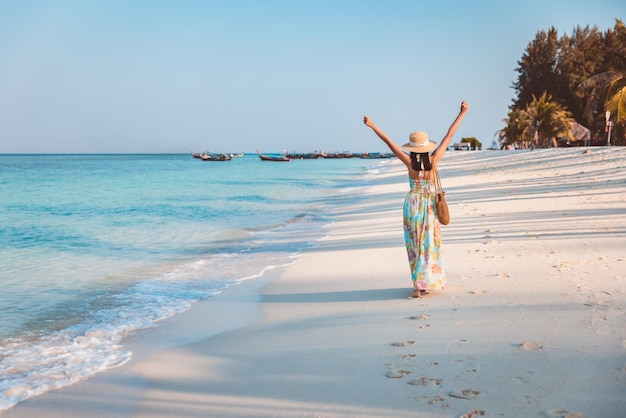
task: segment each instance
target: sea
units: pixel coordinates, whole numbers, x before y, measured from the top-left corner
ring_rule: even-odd
[[[83,380],[97,373],[126,363],[133,355],[125,346],[125,338],[136,331],[157,326],[159,322],[193,308],[194,302],[219,297],[223,290],[244,280],[259,278],[269,269],[296,263],[300,253],[324,237],[338,207],[361,199],[359,191],[390,165],[387,159],[372,160],[359,158],[300,160],[285,162],[261,161],[256,154],[246,154],[228,161],[204,161],[187,154],[129,155],[0,155],[0,412],[30,397]]]

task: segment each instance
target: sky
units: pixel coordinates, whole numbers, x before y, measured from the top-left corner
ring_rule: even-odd
[[[469,101],[470,108],[452,143],[473,136],[489,147],[516,94],[511,85],[517,80],[516,66],[537,33],[555,27],[560,35],[572,33],[575,27],[595,26],[603,32],[614,27],[616,18],[625,20],[626,0],[466,0],[412,1],[378,0],[0,0],[0,153],[187,153],[191,151],[235,152],[328,151],[386,151],[385,145],[362,123],[364,114],[369,116],[396,142],[405,143],[411,131],[424,130],[438,143],[457,114],[462,100]]]

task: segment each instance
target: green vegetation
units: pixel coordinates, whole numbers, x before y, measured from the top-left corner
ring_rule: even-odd
[[[539,99],[533,96],[533,100],[523,109],[510,110],[505,131],[506,138],[517,138],[517,142],[522,142],[524,147],[527,147],[531,141],[535,147],[540,147],[557,146],[557,138],[566,137],[569,141],[574,139],[570,131],[573,120],[570,112],[566,110],[559,104],[552,100],[551,96],[544,92]]]
[[[477,138],[473,137],[464,137],[460,140],[465,143],[469,143],[472,149],[480,150],[482,148],[482,144]]]
[[[588,128],[592,144],[607,144],[606,111],[610,112],[610,119],[613,124],[611,144],[626,145],[626,37],[626,26],[617,18],[614,28],[602,33],[596,28],[575,28],[572,34],[559,37],[555,28],[538,32],[535,38],[528,46],[517,67],[518,79],[512,86],[518,94],[505,119],[506,127],[499,133],[505,144],[526,145],[532,144],[540,147],[557,146],[557,139],[564,138],[569,145],[577,142],[571,132],[572,123],[576,122]]]

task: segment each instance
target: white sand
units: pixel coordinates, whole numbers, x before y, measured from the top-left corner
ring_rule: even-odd
[[[401,228],[401,205],[409,185],[399,163],[363,194],[364,200],[344,208],[320,246],[306,252],[297,264],[233,288],[152,330],[138,334],[130,343],[136,355],[130,363],[72,387],[31,399],[0,415],[8,417],[106,417],[110,416],[153,417],[459,417],[463,416],[514,417],[626,417],[626,169],[626,148],[608,148],[539,150],[520,152],[449,152],[441,162],[441,173],[453,219],[443,232],[448,288],[419,300],[410,300],[411,285]]]

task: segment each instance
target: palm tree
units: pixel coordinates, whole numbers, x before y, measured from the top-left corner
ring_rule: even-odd
[[[526,109],[529,118],[535,126],[537,135],[536,146],[543,147],[548,147],[550,143],[553,147],[557,147],[557,138],[566,136],[570,139],[573,139],[571,132],[571,126],[574,121],[570,112],[551,99],[553,98],[545,92],[537,99],[533,94],[533,99]]]
[[[622,123],[626,122],[626,74],[622,74],[622,76],[615,79],[610,83],[607,90],[608,94],[608,98],[606,105],[607,110],[611,112],[611,114],[615,115],[615,123]]]
[[[616,122],[620,123],[626,121],[626,73],[611,71],[598,74],[591,77],[582,82],[579,87],[584,90],[591,90],[589,96],[585,110],[585,116],[591,118],[593,114],[593,110],[597,108],[602,97],[605,96],[604,105],[605,109],[611,112],[616,117]]]
[[[613,133],[624,132],[623,126],[626,125],[626,72],[620,72],[610,71],[593,76],[587,79],[580,84],[580,88],[586,90],[590,90],[590,92],[584,115],[589,120],[599,119],[605,114],[599,109],[604,108],[604,110],[609,112],[616,126],[621,128]],[[619,140],[614,143],[619,144]]]
[[[506,126],[500,135],[500,139],[506,138],[502,145],[507,145],[522,144],[526,142],[530,142],[532,140],[534,131],[532,121],[529,117],[527,110],[517,109],[509,109],[508,113],[508,117],[503,120],[505,122]]]
[[[533,95],[532,101],[523,109],[513,109],[508,112],[508,119],[504,119],[507,125],[504,131],[507,138],[507,142],[534,142],[535,146],[540,147],[547,147],[550,143],[556,147],[557,145],[557,138],[566,136],[572,140],[571,128],[573,121],[570,112],[554,101],[549,93],[545,92],[538,98]]]
[[[610,63],[609,70],[589,77],[579,84],[579,89],[589,92],[584,112],[585,118],[590,122],[604,118],[605,111],[610,111],[617,126],[626,126],[626,61],[623,54],[623,46],[626,42],[626,27],[620,20],[616,20],[615,29],[611,34],[611,38],[606,41],[615,45],[610,51],[608,60]]]

